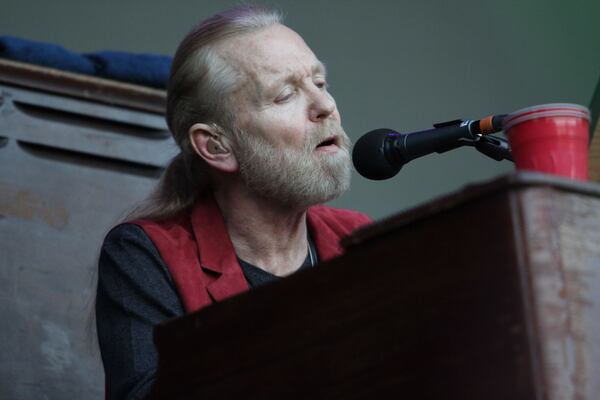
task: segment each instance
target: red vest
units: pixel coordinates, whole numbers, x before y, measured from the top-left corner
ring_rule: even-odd
[[[190,213],[162,221],[137,220],[130,222],[141,227],[155,245],[168,268],[185,309],[189,313],[247,290],[248,285],[238,261],[221,213],[216,202],[211,195],[198,201]],[[372,221],[366,216],[356,211],[336,209],[324,206],[315,206],[308,209],[307,218],[309,232],[316,245],[320,261],[325,261],[342,254],[343,250],[339,243],[340,239],[359,227]]]

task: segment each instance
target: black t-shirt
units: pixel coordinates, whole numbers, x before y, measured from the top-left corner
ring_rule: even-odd
[[[242,269],[247,282],[248,282],[250,288],[254,288],[283,279],[283,278],[270,273],[245,261],[238,257],[238,261]],[[318,258],[316,250],[316,247],[309,234],[308,239],[309,250],[308,248],[306,259],[296,272],[300,270],[306,269],[317,264]]]

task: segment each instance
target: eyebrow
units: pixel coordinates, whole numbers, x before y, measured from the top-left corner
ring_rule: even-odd
[[[325,76],[327,75],[327,71],[326,66],[324,63],[319,60],[317,60],[317,63],[313,66],[312,71],[314,73],[320,73],[324,75]]]

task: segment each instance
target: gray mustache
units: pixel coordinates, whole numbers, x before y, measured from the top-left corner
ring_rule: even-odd
[[[351,146],[351,142],[340,123],[330,122],[325,125],[311,132],[307,136],[307,149],[313,149],[321,143],[326,140],[332,136],[337,136],[341,147],[347,149]]]

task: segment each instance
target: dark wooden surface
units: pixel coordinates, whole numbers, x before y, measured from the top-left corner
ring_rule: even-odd
[[[600,306],[600,256],[592,243],[600,242],[598,187],[532,174],[509,177],[450,196],[360,231],[350,241],[347,255],[258,291],[250,292],[156,328],[156,341],[161,355],[155,395],[160,398],[313,398],[512,399],[594,399],[600,388],[595,379],[600,363],[597,344],[600,334],[597,318]]]

